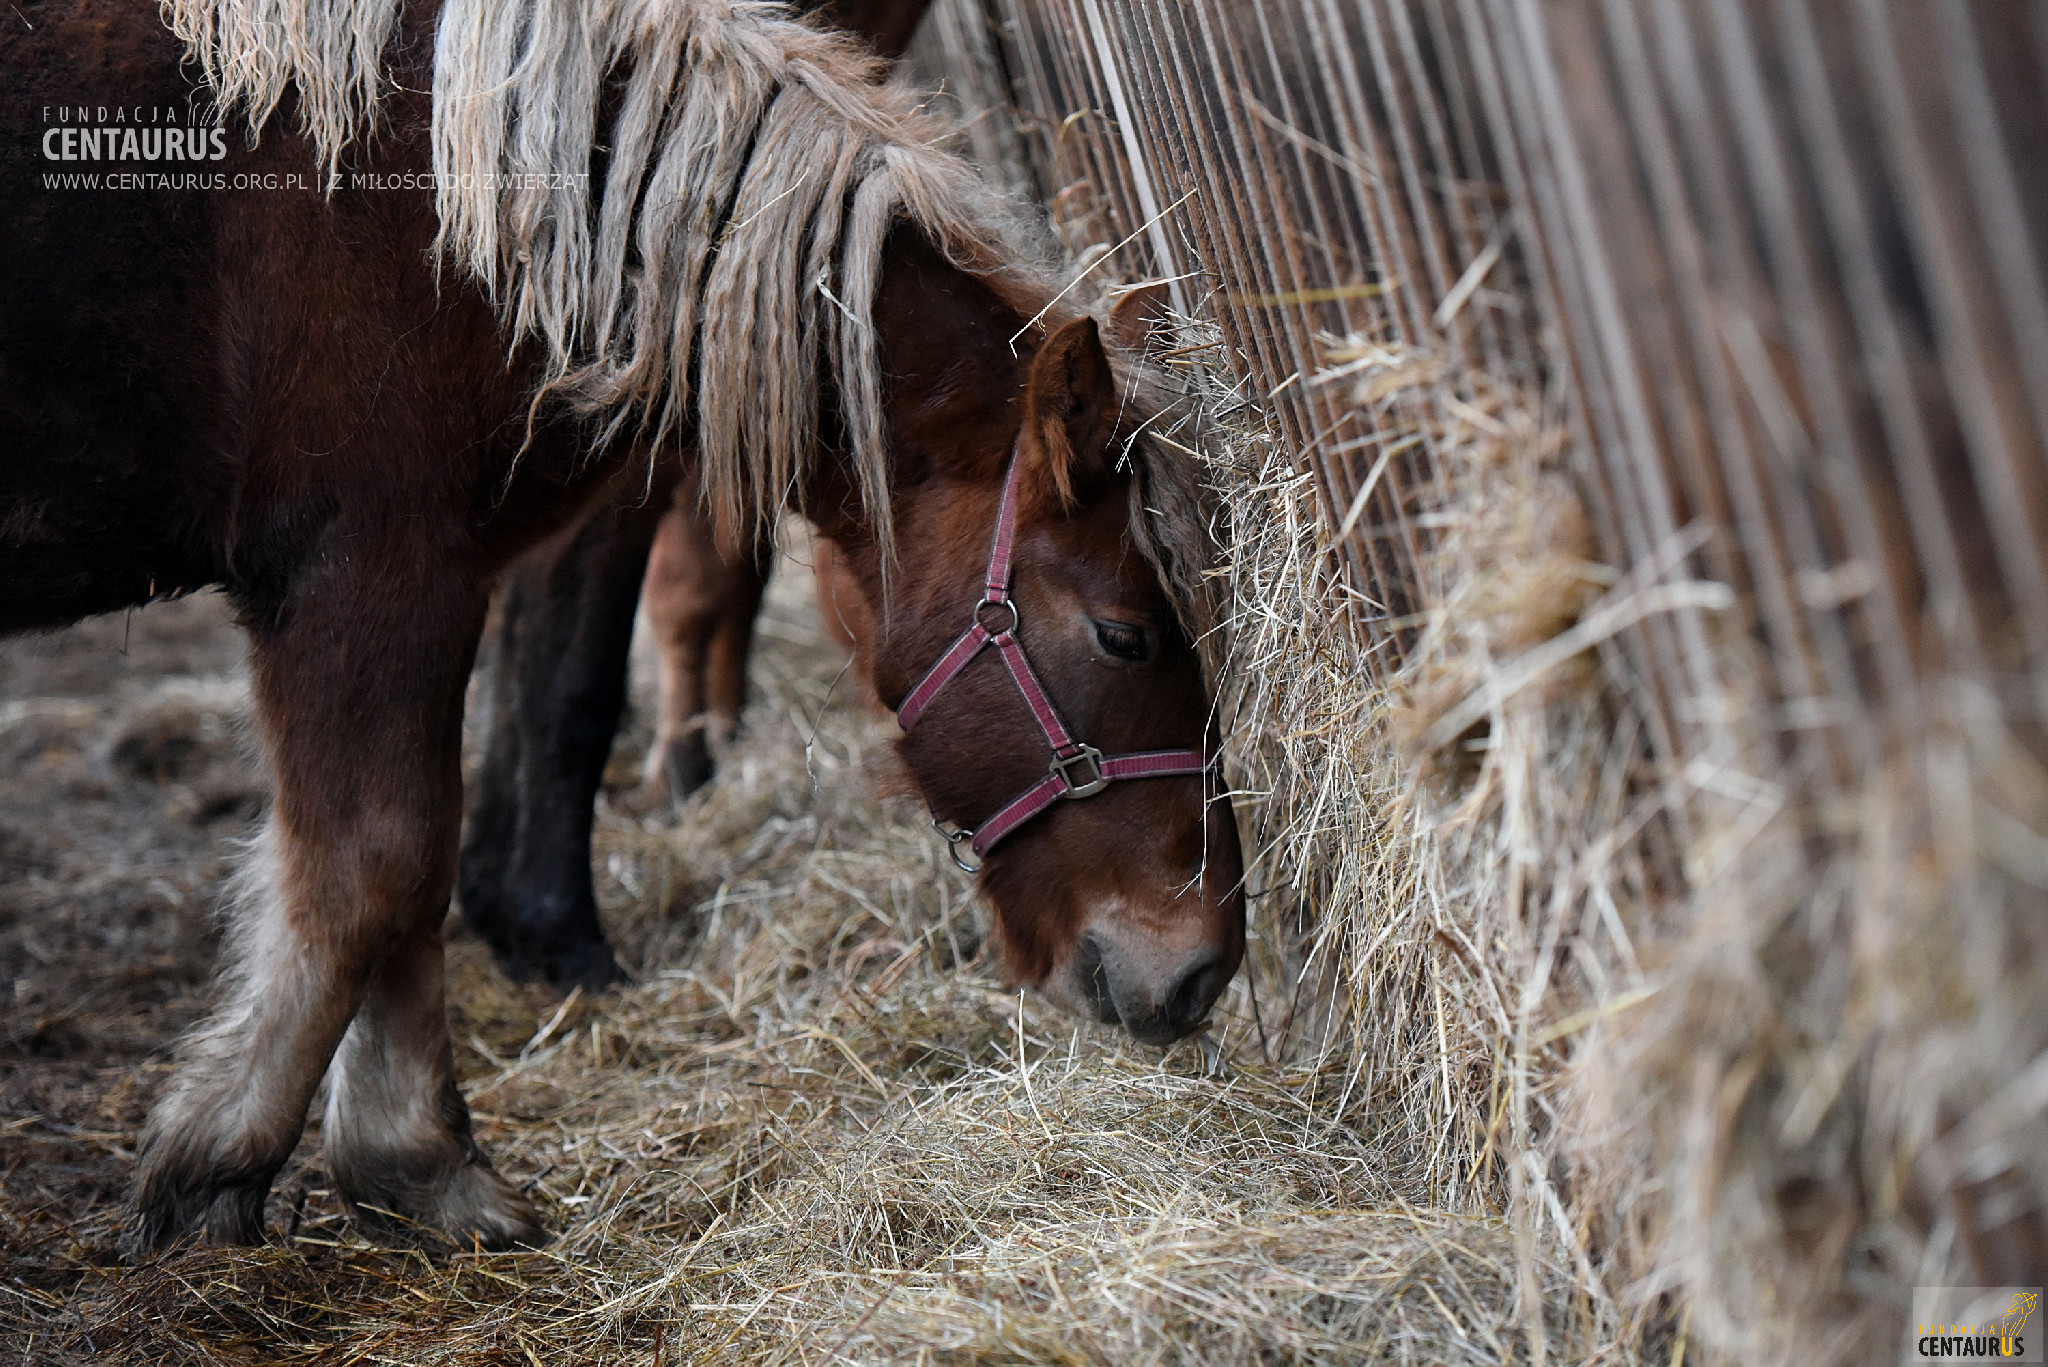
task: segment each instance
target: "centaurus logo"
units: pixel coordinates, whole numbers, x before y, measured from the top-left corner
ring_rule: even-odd
[[[40,147],[46,161],[167,162],[217,161],[227,157],[226,136],[220,127],[194,118],[184,109],[149,106],[45,106]]]
[[[2025,1332],[2040,1304],[2042,1288],[1922,1288],[1916,1288],[1912,1355],[1915,1360],[1963,1362],[1987,1361],[2042,1362],[2041,1335]]]

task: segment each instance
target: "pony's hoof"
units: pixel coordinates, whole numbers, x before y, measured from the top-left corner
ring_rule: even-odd
[[[533,1205],[512,1183],[483,1163],[470,1163],[458,1169],[443,1192],[435,1223],[441,1232],[461,1247],[496,1251],[520,1247],[539,1248],[550,1239]]]
[[[559,990],[567,991],[579,986],[587,991],[595,991],[625,981],[627,977],[609,946],[601,940],[576,945],[554,954],[536,975],[544,978]]]
[[[514,981],[544,983],[564,993],[579,987],[588,992],[594,992],[624,981],[626,976],[609,946],[602,939],[567,944],[551,943],[541,947],[526,945],[510,948],[493,943],[494,955],[502,971]]]
[[[597,922],[594,905],[572,911],[553,897],[514,898],[508,895],[496,904],[478,900],[464,902],[464,923],[489,946],[496,962],[507,976],[518,982],[544,982],[564,992],[579,986],[591,992],[624,980],[624,975]]]
[[[259,1244],[265,1240],[264,1210],[271,1183],[296,1143],[296,1130],[280,1126],[222,1134],[209,1123],[232,1111],[217,1088],[192,1083],[174,1087],[154,1111],[141,1141],[134,1191],[135,1221],[121,1241],[123,1252],[133,1257],[151,1253],[187,1237],[216,1246]]]
[[[384,1233],[402,1236],[432,1232],[461,1250],[501,1251],[518,1247],[539,1248],[550,1239],[534,1207],[516,1187],[479,1158],[457,1167],[426,1201],[405,1203],[413,1210],[398,1210],[382,1192],[347,1197],[352,1212],[364,1225]]]
[[[708,783],[715,774],[716,764],[710,745],[701,730],[679,739],[657,745],[649,757],[644,785],[647,795],[657,804],[665,802],[671,815],[677,814],[690,796]]]
[[[146,1172],[138,1184],[135,1222],[119,1242],[122,1254],[131,1259],[143,1258],[189,1236],[214,1246],[252,1245],[265,1241],[263,1213],[270,1183],[241,1180],[177,1180],[160,1171]]]

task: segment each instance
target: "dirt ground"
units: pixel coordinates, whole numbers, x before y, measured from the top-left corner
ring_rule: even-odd
[[[86,1268],[111,1263],[136,1132],[165,1072],[168,1044],[200,1012],[216,945],[212,919],[237,841],[249,835],[263,804],[265,782],[238,734],[246,703],[242,641],[218,595],[204,595],[87,623],[65,632],[0,642],[0,1054],[0,1356],[26,1350],[27,1334],[77,1285]]]

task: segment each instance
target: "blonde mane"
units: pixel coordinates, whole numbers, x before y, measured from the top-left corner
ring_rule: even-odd
[[[794,20],[780,4],[693,0],[445,0],[434,50],[432,142],[441,250],[491,292],[516,336],[545,348],[543,391],[595,420],[601,441],[626,432],[653,443],[689,427],[714,513],[727,529],[754,529],[794,495],[814,439],[825,366],[833,383],[869,519],[886,546],[890,531],[879,350],[870,318],[886,234],[898,221],[916,225],[962,266],[988,276],[1005,295],[1042,298],[1008,230],[1009,215],[966,163],[936,145],[942,131],[878,79],[877,66],[850,43]],[[382,54],[398,28],[401,0],[163,0],[166,17],[228,105],[260,127],[296,87],[304,128],[330,169],[376,123]]]

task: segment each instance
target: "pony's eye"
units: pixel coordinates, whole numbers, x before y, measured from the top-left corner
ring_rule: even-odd
[[[1143,663],[1148,657],[1149,651],[1145,633],[1141,628],[1121,623],[1095,621],[1094,627],[1097,644],[1108,654],[1116,658]]]

